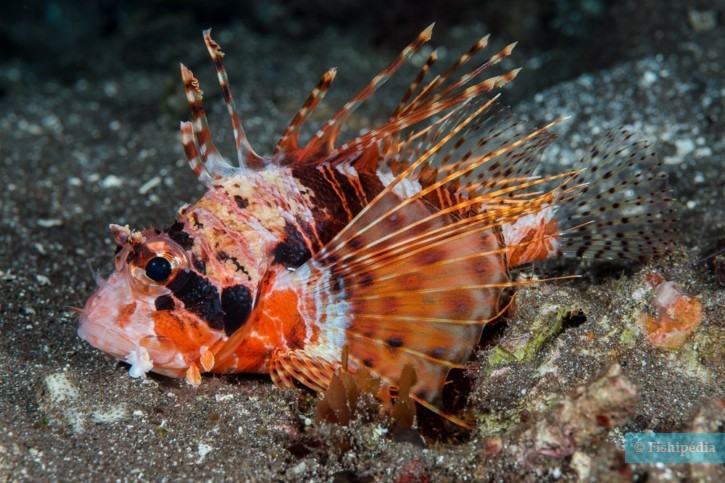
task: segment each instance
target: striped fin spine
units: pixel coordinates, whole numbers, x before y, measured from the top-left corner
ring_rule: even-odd
[[[329,152],[333,150],[338,133],[353,112],[382,86],[401,66],[431,38],[433,24],[431,24],[382,71],[377,75],[356,95],[345,104],[333,117],[329,119],[303,148],[297,148],[297,134],[305,119],[325,94],[335,73],[326,73],[291,122],[275,150],[275,162],[282,164],[304,164],[315,165],[323,162]]]
[[[391,117],[389,124],[397,126],[396,120],[409,118],[418,119],[413,113],[416,109],[424,111],[430,108],[437,109],[445,105],[441,112],[451,106],[490,92],[494,88],[501,87],[515,78],[520,69],[516,69],[501,76],[496,76],[476,85],[463,89],[466,84],[488,68],[498,63],[512,53],[516,43],[512,43],[499,52],[495,54],[472,71],[461,76],[457,81],[438,92],[435,91],[447,82],[449,78],[488,45],[489,35],[480,39],[466,52],[462,55],[442,74],[437,76],[422,88],[420,92],[412,101],[408,102],[411,96],[417,89],[437,58],[435,50],[430,56],[411,85]],[[399,137],[400,129],[394,129],[388,136],[381,139],[380,153],[384,156],[389,156],[395,153],[395,142]],[[454,101],[442,102],[448,94]],[[414,134],[424,133],[428,129],[423,129]],[[462,96],[455,96],[457,88]]]
[[[439,100],[461,88],[488,68],[499,63],[505,58],[511,55],[517,43],[515,42],[508,45],[503,49],[492,56],[473,70],[459,77],[455,82],[438,92],[435,90],[446,82],[458,69],[467,63],[470,58],[487,45],[489,36],[486,36],[479,40],[467,53],[462,56],[442,75],[433,79],[430,83],[425,86],[412,102],[402,110],[402,114],[422,106],[432,101]],[[501,81],[504,79],[497,79]]]
[[[390,118],[396,118],[407,102],[425,77],[432,66],[438,59],[437,51],[434,50],[430,53],[428,58],[411,84],[398,105]]]
[[[422,83],[424,78],[437,59],[437,54],[433,52],[419,72],[391,117],[383,125],[338,146],[336,142],[341,128],[355,110],[368,99],[416,52],[430,39],[433,25],[426,29],[392,62],[328,121],[320,129],[304,147],[297,146],[300,126],[327,90],[331,77],[326,74],[312,92],[303,106],[293,119],[276,148],[275,161],[280,164],[299,164],[318,165],[324,163],[339,164],[352,162],[357,170],[375,171],[385,156],[394,153],[398,146],[398,136],[405,129],[419,124],[428,119],[460,106],[469,100],[477,98],[511,81],[518,73],[519,69],[468,85],[488,68],[498,63],[511,53],[515,44],[511,44],[447,86],[446,81],[487,45],[488,37],[481,39],[443,73],[424,85],[420,93],[410,100]],[[420,127],[423,132],[428,128]]]
[[[203,33],[206,46],[215,66],[218,80],[223,96],[224,101],[232,124],[236,149],[240,166],[248,166],[254,168],[259,168],[264,166],[265,160],[254,151],[249,143],[235,107],[228,79],[223,60],[224,54],[217,43],[211,37],[211,29],[207,29]]]
[[[325,151],[333,150],[335,141],[343,125],[354,111],[371,96],[416,52],[426,43],[430,40],[434,24],[431,24],[409,45],[381,72],[377,75],[355,96],[344,105],[316,134],[307,146],[312,152],[316,152],[319,148],[326,147]]]
[[[210,187],[213,180],[230,176],[236,172],[236,168],[229,163],[219,152],[213,140],[203,103],[203,93],[195,76],[185,65],[180,64],[181,74],[192,118],[191,122],[182,122],[180,127],[183,147],[190,166],[196,175],[206,186]],[[248,142],[235,107],[223,60],[224,55],[219,46],[211,37],[211,31],[207,29],[204,33],[205,43],[216,68],[217,76],[232,125],[236,149],[240,166],[245,167],[258,168],[262,167],[267,163],[264,159],[255,153]]]
[[[533,174],[541,154],[556,136],[546,128],[534,131],[510,113],[508,109],[493,102],[488,109],[471,122],[467,129],[448,144],[445,151],[436,151],[427,162],[414,168],[410,176],[421,184],[424,198],[437,207],[444,208],[465,199],[473,200],[479,197],[491,198],[491,194],[499,193],[511,187],[517,187],[508,191],[508,195],[511,199],[525,195],[520,183],[533,182],[537,179]],[[386,157],[386,162],[394,174],[400,174],[407,166],[405,160],[416,159],[448,133],[451,127],[469,112],[477,107],[477,103],[473,102],[439,125],[430,130],[420,139],[410,139],[400,145],[396,153]],[[467,207],[470,212],[481,207],[474,204]]]
[[[283,134],[276,146],[274,154],[282,153],[287,156],[280,158],[280,164],[290,164],[289,153],[297,150],[299,133],[302,126],[306,120],[315,108],[322,100],[329,89],[335,77],[337,72],[335,68],[331,68],[323,75],[302,106],[298,111]]]
[[[457,90],[444,97],[437,96],[420,105],[401,114],[387,123],[343,144],[339,147],[329,152],[324,160],[333,163],[339,163],[354,159],[369,149],[377,152],[379,143],[393,137],[405,129],[415,125],[455,107],[460,106],[470,100],[479,98],[496,88],[500,88],[515,78],[520,69],[515,69],[502,75],[493,77],[474,85]],[[383,156],[393,154],[389,151],[380,153],[380,160]]]
[[[234,167],[224,159],[218,151],[212,137],[203,105],[203,93],[200,88],[198,81],[187,67],[181,64],[181,73],[193,121],[181,124],[182,143],[192,170],[199,176],[203,170],[205,174],[199,179],[203,182],[220,177]],[[193,149],[188,134],[192,134],[194,146]]]

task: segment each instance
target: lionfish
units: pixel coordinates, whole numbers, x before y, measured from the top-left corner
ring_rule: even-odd
[[[200,384],[202,373],[267,373],[278,386],[293,387],[296,381],[317,391],[325,391],[346,349],[349,371],[365,368],[382,381],[383,390],[394,390],[403,366],[411,365],[418,376],[409,396],[423,406],[464,427],[468,423],[442,410],[441,395],[450,369],[463,368],[479,342],[483,327],[507,309],[504,294],[533,281],[515,277],[518,268],[555,257],[644,260],[662,254],[676,239],[666,174],[652,149],[639,133],[625,128],[611,132],[569,171],[549,178],[534,174],[540,155],[555,137],[551,130],[561,119],[533,131],[489,94],[515,78],[519,69],[481,80],[481,74],[513,53],[514,43],[461,73],[487,44],[486,35],[438,76],[425,80],[438,55],[433,50],[388,120],[351,140],[339,143],[338,138],[350,115],[430,39],[432,24],[303,144],[299,139],[300,129],[328,90],[337,70],[327,70],[283,133],[271,157],[257,155],[248,141],[235,108],[220,48],[207,29],[203,37],[214,64],[233,129],[238,165],[231,164],[218,152],[208,125],[198,81],[183,63],[180,68],[193,121],[181,123],[181,140],[192,171],[208,189],[200,200],[180,207],[175,222],[166,228],[137,231],[111,224],[117,245],[114,273],[99,286],[80,313],[79,335],[93,346],[131,364],[130,375],[140,378],[150,371]]]

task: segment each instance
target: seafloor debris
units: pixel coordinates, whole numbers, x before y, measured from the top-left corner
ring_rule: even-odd
[[[532,414],[530,426],[518,435],[514,434],[512,440],[503,442],[504,451],[513,452],[521,463],[528,464],[540,456],[560,458],[571,456],[577,451],[583,451],[595,444],[601,444],[611,429],[621,424],[631,415],[638,397],[637,388],[622,374],[621,367],[615,363],[600,377],[589,384],[577,387],[574,393],[557,401],[546,411],[540,414]],[[487,451],[491,451],[492,441],[486,444]]]
[[[359,409],[360,395],[367,393],[375,393],[380,381],[371,376],[369,372],[363,369],[353,374],[343,369],[333,376],[327,389],[316,407],[316,422],[322,421],[347,426],[356,415]]]
[[[707,262],[707,264],[710,268],[717,281],[721,286],[725,286],[725,238],[720,238],[711,249],[706,251],[701,259],[697,263]]]
[[[699,300],[683,294],[679,285],[671,281],[667,281],[657,284],[654,301],[655,315],[642,315],[640,321],[649,343],[657,347],[676,349],[682,347],[694,330],[700,324],[702,316],[702,306]]]

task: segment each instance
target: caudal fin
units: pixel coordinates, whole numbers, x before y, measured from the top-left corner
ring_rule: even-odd
[[[556,213],[561,235],[560,251],[565,257],[604,259],[624,259],[642,262],[662,255],[672,248],[677,239],[676,212],[673,206],[667,176],[653,148],[640,132],[625,127],[607,134],[602,141],[592,147],[589,152],[575,168],[580,171],[571,183],[583,185],[578,193],[560,206]]]

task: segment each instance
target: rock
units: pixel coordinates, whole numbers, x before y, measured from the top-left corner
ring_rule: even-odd
[[[552,408],[545,413],[532,415],[532,426],[514,440],[520,461],[525,462],[542,455],[560,458],[572,455],[576,450],[586,448],[597,442],[601,442],[612,428],[624,422],[632,412],[637,399],[637,390],[622,373],[619,365],[615,364],[609,368],[605,374],[587,385],[577,387],[574,393],[554,403]]]

